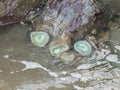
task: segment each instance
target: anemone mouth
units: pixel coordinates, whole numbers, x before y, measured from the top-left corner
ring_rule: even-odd
[[[45,45],[49,42],[50,38],[50,35],[49,37],[48,33],[41,31],[39,32],[31,32],[30,35],[31,40],[32,44],[34,44],[36,46],[41,47],[45,47]]]
[[[92,47],[88,42],[83,40],[84,41],[79,41],[74,44],[74,50],[76,51],[83,56],[87,56],[91,54],[92,52]]]
[[[61,55],[60,54],[64,52],[69,50],[69,47],[66,45],[55,45],[57,46],[52,46],[50,49],[50,51],[51,55],[57,58]]]

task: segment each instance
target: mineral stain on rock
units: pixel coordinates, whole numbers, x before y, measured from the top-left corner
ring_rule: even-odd
[[[44,16],[43,17],[45,24],[46,25],[49,27],[53,26],[52,27],[52,30],[49,30],[53,35],[54,36],[58,35],[64,32],[69,33],[73,33],[71,32],[78,31],[80,35],[81,34],[83,34],[82,32],[86,31],[81,29],[83,28],[82,27],[87,24],[88,24],[88,23],[92,25],[91,23],[95,20],[96,17],[95,14],[100,12],[99,8],[97,6],[94,2],[93,0],[83,0],[85,1],[77,0],[72,1],[66,0],[68,1],[63,0],[59,1],[53,0],[47,7],[47,8],[43,13]],[[43,30],[45,30],[44,27]]]

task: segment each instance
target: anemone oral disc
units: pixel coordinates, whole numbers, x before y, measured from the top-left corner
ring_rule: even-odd
[[[54,56],[58,58],[61,53],[70,49],[69,48],[68,46],[61,45],[57,45],[59,46],[54,46],[50,48],[50,52],[52,56]]]
[[[30,35],[31,41],[35,46],[44,47],[45,47],[45,45],[49,42],[50,38],[50,35],[49,37],[48,33],[41,31],[39,32],[31,32]]]
[[[83,56],[87,56],[90,55],[92,51],[92,47],[87,41],[83,40],[81,41],[79,41],[74,44],[74,50],[76,51]]]

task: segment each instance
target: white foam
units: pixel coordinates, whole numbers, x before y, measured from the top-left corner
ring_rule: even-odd
[[[25,66],[26,67],[21,70],[24,71],[28,69],[38,69],[36,68],[40,69],[39,68],[44,70],[47,71],[50,76],[56,77],[60,76],[56,73],[54,72],[50,72],[52,71],[44,67],[40,64],[35,62],[29,61],[23,61],[11,60],[11,61],[15,62],[19,62],[25,65]],[[17,72],[19,72],[18,70]]]
[[[25,65],[25,68],[21,70],[24,71],[28,69],[33,69],[40,68],[44,70],[49,72],[51,70],[49,70],[38,63],[34,62],[29,61],[31,62],[25,61],[21,61],[19,62]]]

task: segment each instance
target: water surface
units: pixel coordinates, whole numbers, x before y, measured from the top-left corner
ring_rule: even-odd
[[[110,63],[106,63],[106,61],[104,64],[91,69],[81,70],[77,70],[77,66],[72,66],[70,67],[66,66],[62,69],[59,69],[59,66],[50,64],[50,62],[55,59],[54,58],[50,56],[49,52],[47,48],[41,48],[41,49],[31,44],[28,33],[30,28],[28,25],[24,26],[19,24],[16,24],[8,26],[1,31],[0,32],[0,90],[119,90],[120,88],[120,72],[119,67],[113,67]],[[111,32],[111,40],[114,41],[118,42],[119,46],[120,40],[119,33],[120,35],[120,29]]]

